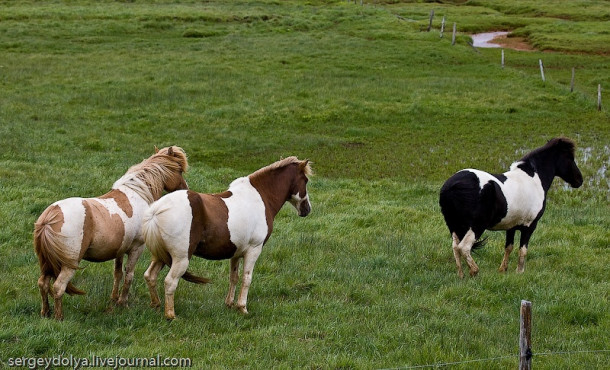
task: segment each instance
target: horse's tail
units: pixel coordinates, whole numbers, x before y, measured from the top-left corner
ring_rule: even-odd
[[[167,234],[164,228],[164,216],[168,215],[171,210],[171,206],[170,202],[164,202],[162,200],[153,203],[145,213],[143,219],[142,232],[145,243],[153,257],[162,262],[168,266],[172,266],[172,258],[166,247],[165,241],[163,236]],[[192,283],[205,284],[212,281],[206,278],[200,277],[186,271],[181,278]]]
[[[163,207],[161,200],[153,203],[145,213],[143,217],[142,230],[142,234],[146,245],[154,258],[162,262],[166,265],[171,266],[172,259],[165,246],[162,229],[160,215],[168,211],[169,207]]]
[[[35,250],[38,257],[41,271],[44,275],[49,275],[56,279],[61,271],[62,267],[67,267],[73,269],[79,269],[78,264],[66,255],[63,240],[65,238],[61,233],[54,230],[53,225],[61,221],[60,208],[56,206],[48,209],[42,214],[35,224],[33,237]],[[82,296],[85,292],[77,288],[70,282],[67,285],[65,292],[71,295],[77,294]]]
[[[477,240],[473,245],[471,249],[474,250],[480,249],[484,247],[487,243],[487,237],[485,237],[485,238]]]

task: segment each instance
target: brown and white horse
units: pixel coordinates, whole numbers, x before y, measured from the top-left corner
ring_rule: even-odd
[[[145,248],[141,232],[141,225],[143,214],[150,204],[161,197],[164,190],[169,192],[188,187],[182,175],[188,167],[187,158],[183,150],[178,147],[170,147],[157,150],[154,155],[137,165],[132,166],[125,175],[115,182],[110,192],[95,198],[69,198],[55,202],[44,211],[35,223],[34,238],[35,250],[38,256],[41,273],[38,283],[42,299],[41,316],[50,316],[48,297],[50,290],[50,280],[54,277],[53,292],[55,304],[55,319],[63,320],[62,299],[63,294],[85,294],[70,282],[82,259],[95,262],[100,262],[115,259],[114,282],[111,297],[113,301],[123,304],[127,302],[128,290],[133,279],[135,264]],[[119,297],[119,285],[123,275],[122,266],[125,253],[127,258],[123,288]]]
[[[151,306],[158,307],[160,303],[156,288],[156,282],[159,271],[166,265],[172,266],[165,280],[165,318],[175,319],[174,296],[179,278],[196,283],[205,283],[209,280],[190,274],[187,270],[190,258],[194,255],[211,260],[230,259],[230,286],[224,303],[229,307],[233,307],[236,287],[239,277],[238,270],[240,259],[244,259],[241,289],[236,307],[243,313],[247,313],[246,303],[254,266],[265,243],[272,233],[274,218],[285,202],[289,202],[297,209],[299,216],[305,217],[310,213],[311,207],[306,187],[311,170],[308,160],[299,161],[296,157],[289,157],[262,168],[248,176],[234,180],[227,191],[217,194],[203,194],[192,191],[178,191],[167,195],[151,205],[144,217],[143,226],[144,239],[152,255],[152,261],[144,276],[148,284],[151,296]]]

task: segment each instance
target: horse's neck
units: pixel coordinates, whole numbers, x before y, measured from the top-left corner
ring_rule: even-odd
[[[283,206],[289,194],[290,184],[283,181],[277,181],[277,178],[271,174],[266,174],[249,178],[252,185],[259,193],[264,203],[268,213],[274,218]]]
[[[545,193],[549,190],[552,184],[553,180],[555,176],[555,170],[554,163],[547,158],[545,158],[549,156],[544,154],[546,153],[541,153],[537,155],[529,158],[523,162],[525,165],[530,167],[539,177],[543,188]]]

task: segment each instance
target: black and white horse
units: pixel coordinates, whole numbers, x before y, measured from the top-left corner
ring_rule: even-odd
[[[470,275],[475,276],[479,269],[472,257],[470,251],[483,246],[484,240],[479,240],[485,230],[506,230],[505,254],[499,269],[502,273],[507,270],[509,256],[513,249],[515,232],[519,230],[521,234],[517,272],[523,272],[528,243],[545,209],[546,195],[556,175],[577,189],[583,182],[583,177],[574,160],[575,143],[567,138],[554,138],[545,145],[527,154],[519,161],[512,164],[509,171],[502,174],[493,174],[473,169],[460,170],[446,181],[440,191],[440,207],[453,240],[453,250],[459,277],[464,278],[460,259],[464,257],[469,267]]]

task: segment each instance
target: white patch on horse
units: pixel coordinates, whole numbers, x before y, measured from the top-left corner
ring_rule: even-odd
[[[70,222],[64,222],[61,229],[61,234],[66,247],[66,255],[78,262],[80,258],[81,247],[84,235],[84,225],[86,213],[82,198],[73,197],[58,201],[52,204],[59,206],[64,216],[64,220],[70,220]]]
[[[495,177],[486,172],[474,169],[467,169],[478,177],[481,190],[488,183],[492,181],[498,184],[507,202],[507,213],[503,219],[497,224],[490,228],[492,230],[506,230],[519,225],[530,226],[539,213],[543,206],[545,195],[540,178],[536,172],[533,178],[517,166],[523,162],[516,162],[511,165],[511,170],[502,174],[508,179],[503,183]]]
[[[242,177],[233,181],[230,185],[228,190],[233,194],[227,198],[222,198],[226,205],[228,210],[228,220],[227,225],[229,230],[231,242],[238,248],[233,257],[238,257],[244,254],[249,248],[262,245],[268,233],[268,228],[265,211],[265,206],[261,197],[257,190],[253,187],[248,177]]]

